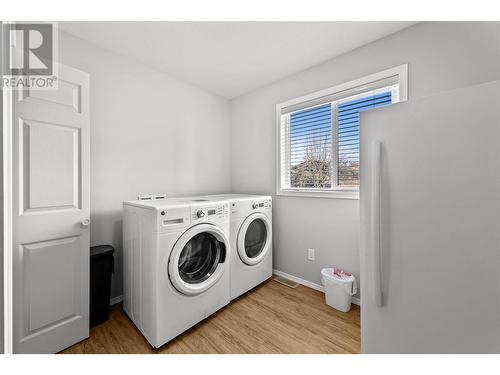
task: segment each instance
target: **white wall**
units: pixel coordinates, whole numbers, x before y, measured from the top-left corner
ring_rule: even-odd
[[[61,32],[59,54],[61,62],[90,73],[91,143],[91,245],[110,244],[116,248],[116,270],[113,279],[112,296],[122,295],[122,262],[121,257],[122,235],[121,208],[123,200],[134,199],[138,193],[165,192],[171,196],[228,192],[230,188],[230,159],[228,143],[230,139],[230,108],[227,100],[198,88],[151,69],[141,64],[99,48],[82,40]]]
[[[409,100],[430,95],[438,92],[500,79],[500,23],[422,23],[355,50],[308,70],[233,100],[231,107],[231,187],[233,192],[257,193],[275,195],[275,159],[276,151],[275,128],[275,104],[402,64],[409,63]],[[359,201],[353,200],[283,197],[274,197],[274,228],[274,268],[315,283],[320,283],[320,269],[327,266],[336,265],[351,271],[359,278]],[[307,248],[316,248],[316,262],[307,261]]]

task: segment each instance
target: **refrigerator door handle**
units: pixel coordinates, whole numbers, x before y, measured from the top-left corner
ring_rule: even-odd
[[[377,306],[382,306],[381,268],[380,260],[381,256],[381,246],[380,241],[381,221],[380,217],[381,203],[381,150],[382,146],[380,141],[376,140],[373,144],[372,153],[372,167],[371,206],[371,221],[372,225],[371,232],[371,253],[372,295],[373,303]]]

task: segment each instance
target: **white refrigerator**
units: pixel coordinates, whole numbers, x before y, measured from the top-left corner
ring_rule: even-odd
[[[500,80],[435,95],[362,113],[360,137],[361,177],[360,193],[361,205],[361,347],[363,353],[500,353]]]

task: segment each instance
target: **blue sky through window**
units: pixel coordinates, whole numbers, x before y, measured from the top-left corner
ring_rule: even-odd
[[[292,153],[291,158],[291,166],[295,165],[304,161],[307,146],[313,143],[331,143],[331,138],[332,134],[331,129],[332,120],[331,103],[292,113],[290,117],[290,141]]]
[[[360,112],[371,109],[391,104],[391,91],[382,93],[350,101],[338,105],[337,113],[338,133],[338,185],[345,186],[359,185],[359,130]]]
[[[331,179],[332,143],[332,102],[319,106],[298,111],[290,114],[290,151],[291,187],[299,187],[331,188],[332,183]],[[338,139],[337,144],[337,167],[338,181],[333,181],[333,185],[348,186],[359,185],[359,128],[360,112],[371,109],[391,104],[391,92],[389,91],[340,103],[337,108]]]

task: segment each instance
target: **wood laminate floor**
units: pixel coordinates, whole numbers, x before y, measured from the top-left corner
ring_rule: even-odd
[[[360,353],[360,311],[358,306],[354,305],[349,313],[338,312],[325,304],[323,293],[300,285],[294,290],[271,279],[232,302],[227,306],[158,349],[152,348],[122,310],[121,304],[112,306],[109,321],[91,329],[89,338],[67,349],[63,353],[77,354],[98,353],[152,353],[258,353]]]

